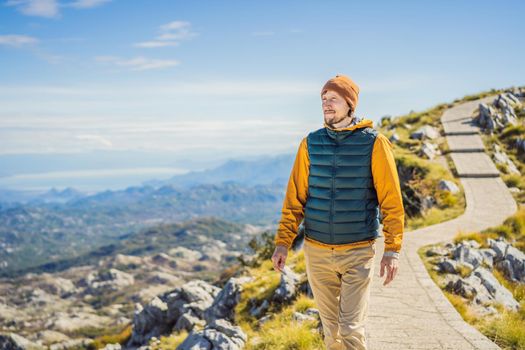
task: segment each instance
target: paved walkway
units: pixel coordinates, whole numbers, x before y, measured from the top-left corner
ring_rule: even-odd
[[[420,247],[429,244],[452,240],[459,230],[466,232],[477,231],[499,224],[507,217],[515,213],[517,206],[506,186],[498,175],[497,170],[489,157],[480,151],[483,145],[477,129],[470,124],[470,116],[480,102],[477,100],[457,106],[446,111],[441,118],[453,160],[458,171],[465,193],[467,206],[464,215],[450,221],[405,233],[404,243],[400,259],[400,270],[395,280],[385,288],[378,277],[381,254],[376,255],[376,272],[373,283],[368,322],[369,349],[373,350],[386,349],[462,349],[500,349],[474,328],[465,322],[431,279],[417,253]],[[383,251],[382,243],[379,239],[378,253]],[[495,98],[491,97],[480,100],[489,103]]]

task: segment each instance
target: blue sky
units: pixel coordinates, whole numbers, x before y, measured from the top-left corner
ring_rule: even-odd
[[[0,154],[11,154],[136,150],[163,151],[212,158],[295,152],[301,138],[323,125],[319,91],[326,80],[338,73],[350,75],[362,89],[356,114],[377,121],[384,115],[399,115],[487,89],[523,85],[525,76],[523,35],[525,6],[523,1],[246,1],[79,0],[2,0],[0,4]]]

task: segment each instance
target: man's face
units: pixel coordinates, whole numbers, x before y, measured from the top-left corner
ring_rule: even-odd
[[[331,90],[327,90],[325,94],[322,95],[322,107],[324,116],[324,120],[326,124],[332,125],[337,123],[343,120],[348,114],[350,107],[344,98],[336,92]]]

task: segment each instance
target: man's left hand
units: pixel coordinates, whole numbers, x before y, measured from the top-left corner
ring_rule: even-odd
[[[383,256],[380,265],[380,277],[383,277],[385,272],[385,267],[387,274],[385,280],[383,284],[384,286],[391,282],[393,280],[397,273],[398,269],[398,258],[390,256]]]

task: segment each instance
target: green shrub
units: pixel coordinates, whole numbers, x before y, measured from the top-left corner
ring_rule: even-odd
[[[494,340],[497,344],[506,349],[525,349],[525,319],[522,313],[504,311],[500,317],[496,318],[491,318],[481,325],[482,332],[490,338]]]
[[[485,245],[485,241],[484,237],[477,232],[462,232],[460,231],[454,238],[453,240],[455,244],[457,244],[463,241],[468,240],[473,240],[477,242],[481,245]]]
[[[132,325],[130,324],[120,331],[121,332],[111,334],[103,335],[99,336],[94,339],[93,345],[95,349],[99,349],[103,348],[108,344],[113,344],[118,343],[124,345],[128,341],[131,336],[132,330]]]
[[[498,170],[502,173],[504,174],[508,174],[509,172],[508,168],[506,164],[498,163],[495,164],[495,165]]]
[[[521,136],[525,135],[525,125],[510,125],[503,129],[500,135],[501,138],[504,139],[510,138],[514,136]]]
[[[503,179],[505,183],[508,187],[517,187],[521,188],[522,185],[523,187],[523,179],[520,175],[516,174],[510,174],[512,175],[505,176]]]
[[[441,190],[436,192],[436,199],[437,203],[440,208],[446,208],[455,206],[458,202],[458,200],[457,196],[448,191],[441,191]]]

